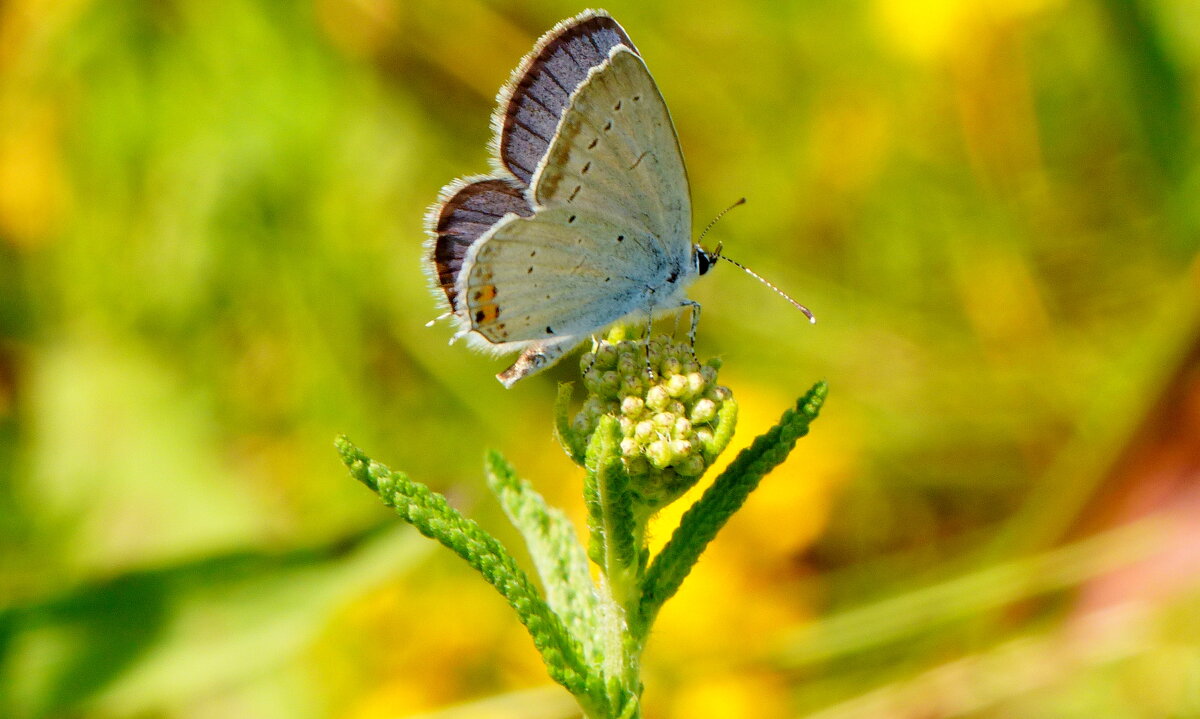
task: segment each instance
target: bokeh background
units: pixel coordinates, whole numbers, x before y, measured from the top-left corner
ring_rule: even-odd
[[[698,227],[741,195],[750,198],[710,238],[815,309],[817,326],[729,265],[698,283],[691,294],[705,306],[697,352],[725,359],[722,375],[743,408],[736,445],[762,431],[817,378],[830,381],[828,408],[790,460],[753,495],[663,613],[645,661],[647,717],[1200,717],[1200,7],[1192,0],[835,0],[706,3],[619,1],[607,5],[640,47],[672,110],[689,166]],[[484,170],[494,93],[540,33],[583,8],[569,3],[397,0],[10,0],[0,3],[0,716],[190,718],[573,717],[570,697],[547,681],[534,648],[501,599],[456,558],[402,526],[338,464],[331,440],[343,431],[375,457],[436,488],[514,548],[520,544],[481,481],[484,449],[499,448],[552,501],[581,516],[580,475],[550,438],[554,382],[578,375],[574,361],[505,392],[491,376],[505,364],[448,345],[420,268],[423,211],[448,179]],[[655,525],[655,542],[665,539],[688,498]]]

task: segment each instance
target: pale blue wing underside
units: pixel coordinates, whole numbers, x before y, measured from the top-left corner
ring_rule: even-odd
[[[607,62],[595,68],[577,92],[533,181],[533,199],[537,207],[567,206],[590,209],[600,214],[616,215],[629,228],[656,238],[664,252],[675,260],[691,257],[691,207],[686,170],[674,127],[664,101],[641,57],[624,47],[614,47]]]
[[[481,237],[466,255],[457,288],[473,330],[493,344],[534,341],[579,341],[628,315],[678,306],[683,287],[695,276],[690,238],[690,200],[682,155],[666,106],[641,58],[623,45],[612,48],[608,60],[593,69],[573,95],[546,154],[533,177],[534,214],[529,217],[507,216]]]

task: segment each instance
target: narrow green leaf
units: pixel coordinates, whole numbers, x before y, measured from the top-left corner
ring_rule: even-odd
[[[488,483],[512,522],[521,531],[546,593],[546,603],[563,621],[582,646],[586,660],[595,667],[603,660],[598,640],[598,622],[599,600],[589,571],[587,555],[576,534],[574,526],[562,511],[548,506],[543,498],[528,482],[517,477],[514,469],[498,451],[488,452],[486,460]]]
[[[406,476],[372,460],[343,436],[336,440],[337,449],[353,477],[375,491],[383,501],[423,534],[436,540],[463,558],[505,597],[529,632],[552,678],[583,700],[588,688],[588,678],[580,647],[560,620],[541,597],[534,585],[499,541],[448,505],[446,498]]]
[[[569,409],[573,385],[569,383],[559,383],[554,407],[555,427],[555,436],[564,450],[576,464],[583,465],[586,448],[586,439],[572,427]]]
[[[719,411],[716,425],[712,437],[702,448],[707,462],[711,463],[723,452],[732,439],[736,425],[738,405],[732,398],[727,400]]]
[[[748,448],[744,449],[692,507],[684,515],[668,543],[654,560],[646,573],[639,611],[638,632],[644,637],[663,603],[675,593],[707,545],[734,512],[741,507],[750,493],[767,473],[786,459],[798,438],[807,434],[809,425],[817,416],[827,393],[826,382],[818,382],[797,403],[796,407],[785,412],[776,426],[756,439]]]
[[[636,570],[638,554],[637,529],[632,507],[632,495],[629,489],[629,479],[622,460],[619,442],[621,435],[617,421],[612,416],[603,416],[587,450],[586,464],[588,482],[585,493],[588,504],[591,535],[589,554],[600,566],[611,582],[621,585]]]

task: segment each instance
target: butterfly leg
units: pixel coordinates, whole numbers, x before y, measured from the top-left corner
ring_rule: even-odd
[[[672,337],[677,336],[681,313],[687,309],[691,309],[691,321],[688,336],[690,345],[694,348],[695,339],[698,325],[700,309],[700,304],[695,301],[687,299],[682,299],[674,309],[674,328],[672,333]]]
[[[653,315],[652,311],[647,311],[647,321],[645,334],[643,339],[644,359],[646,376],[648,380],[653,381],[655,377],[650,360],[650,352],[649,343],[652,336],[653,328]]]
[[[693,359],[696,359],[695,350],[695,343],[700,313],[701,307],[699,303],[695,301],[686,299],[681,301],[681,308],[686,307],[690,308],[691,312],[691,322],[688,335],[689,343],[689,347]]]

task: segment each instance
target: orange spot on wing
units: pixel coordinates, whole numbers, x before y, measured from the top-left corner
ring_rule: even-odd
[[[478,307],[474,314],[475,325],[484,324],[493,322],[499,317],[499,309],[497,305],[493,304],[488,304]]]

